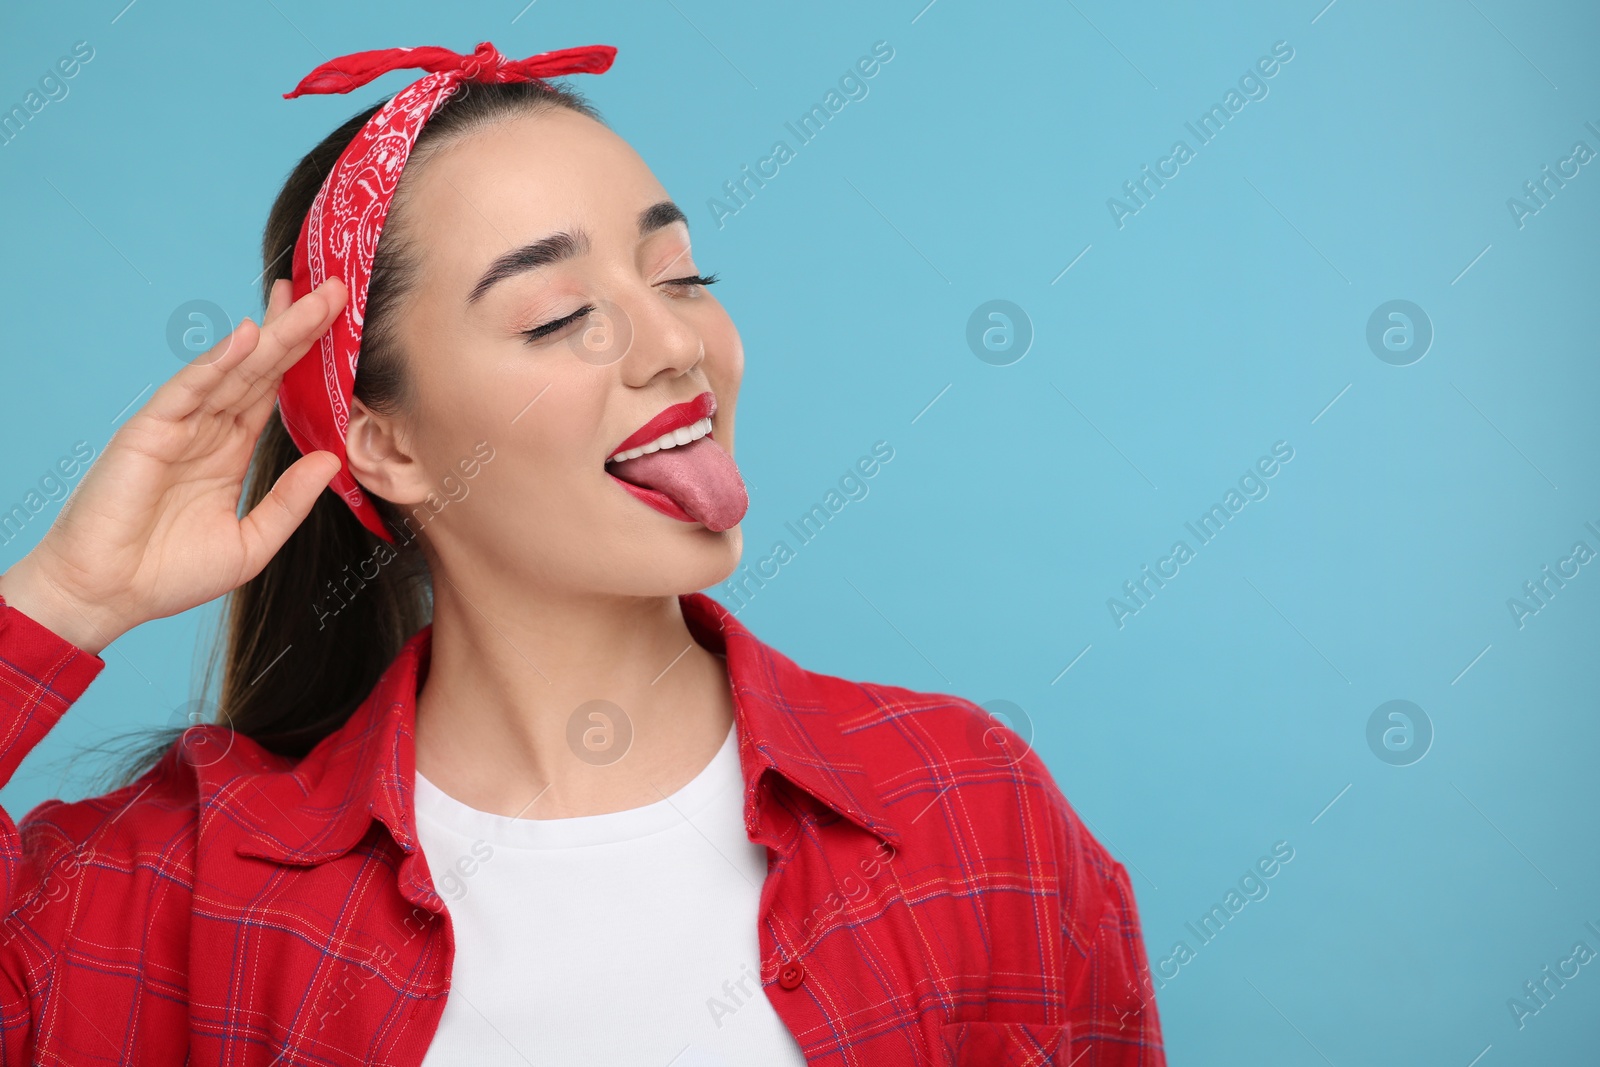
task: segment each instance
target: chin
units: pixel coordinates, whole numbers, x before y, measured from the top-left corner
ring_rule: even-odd
[[[716,534],[700,526],[689,532],[697,543],[685,563],[685,580],[677,591],[681,593],[704,589],[720,584],[733,575],[741,559],[743,542],[742,527],[737,525]]]
[[[697,525],[683,531],[683,536],[674,538],[672,544],[662,544],[658,551],[647,553],[631,562],[626,571],[632,579],[630,592],[643,596],[677,595],[709,588],[727,580],[736,570],[742,555],[742,529],[738,525],[721,532],[713,532]]]

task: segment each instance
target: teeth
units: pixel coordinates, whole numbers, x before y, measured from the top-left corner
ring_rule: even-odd
[[[631,459],[660,450],[690,443],[710,433],[712,426],[712,421],[708,416],[688,426],[670,431],[658,438],[643,445],[613,455],[607,462],[618,462]]]

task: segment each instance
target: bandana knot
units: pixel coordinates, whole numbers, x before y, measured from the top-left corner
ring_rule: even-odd
[[[395,69],[415,69],[452,75],[452,80],[494,82],[533,81],[573,73],[602,73],[610,67],[616,52],[615,47],[599,45],[570,48],[535,55],[521,60],[510,60],[490,42],[480,42],[471,53],[463,54],[437,46],[388,48],[355,53],[330,60],[313,69],[285,98],[294,98],[305,94],[347,93]]]
[[[463,60],[460,67],[464,77],[469,80],[479,80],[481,72],[487,67],[497,74],[510,63],[509,59],[488,41],[478,43],[471,55]],[[497,78],[488,78],[483,80],[500,80]]]

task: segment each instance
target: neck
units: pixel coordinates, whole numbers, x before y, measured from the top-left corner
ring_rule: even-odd
[[[416,769],[449,796],[480,810],[527,818],[560,818],[622,810],[656,802],[682,786],[709,762],[733,721],[733,704],[724,662],[693,640],[676,596],[632,597],[490,589],[465,592],[448,579],[436,582],[428,674],[416,701]]]

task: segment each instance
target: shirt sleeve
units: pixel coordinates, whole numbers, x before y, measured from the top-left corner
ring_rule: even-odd
[[[80,649],[0,598],[0,788],[9,783],[25,756],[38,744],[105,666],[102,658]],[[17,824],[10,814],[0,807],[0,917],[0,945],[10,933],[15,902],[38,886],[39,875],[24,852]],[[0,967],[0,1065],[26,1064],[31,1027],[30,1003],[17,975]]]
[[[1135,897],[1127,870],[1096,840],[1060,794],[1054,790],[1058,817],[1057,844],[1064,881],[1062,928],[1071,965],[1069,1015],[1073,1025],[1071,1052],[1073,1067],[1165,1067],[1166,1062],[1152,978],[1140,926]],[[1082,902],[1097,901],[1100,916],[1091,926]]]
[[[1098,929],[1093,965],[1098,972],[1095,983],[1109,991],[1112,1008],[1104,1014],[1106,1050],[1090,1057],[1089,1063],[1126,1067],[1165,1067],[1165,1059],[1154,990],[1130,878],[1124,866],[1107,856],[1111,872],[1105,883],[1106,903]]]

